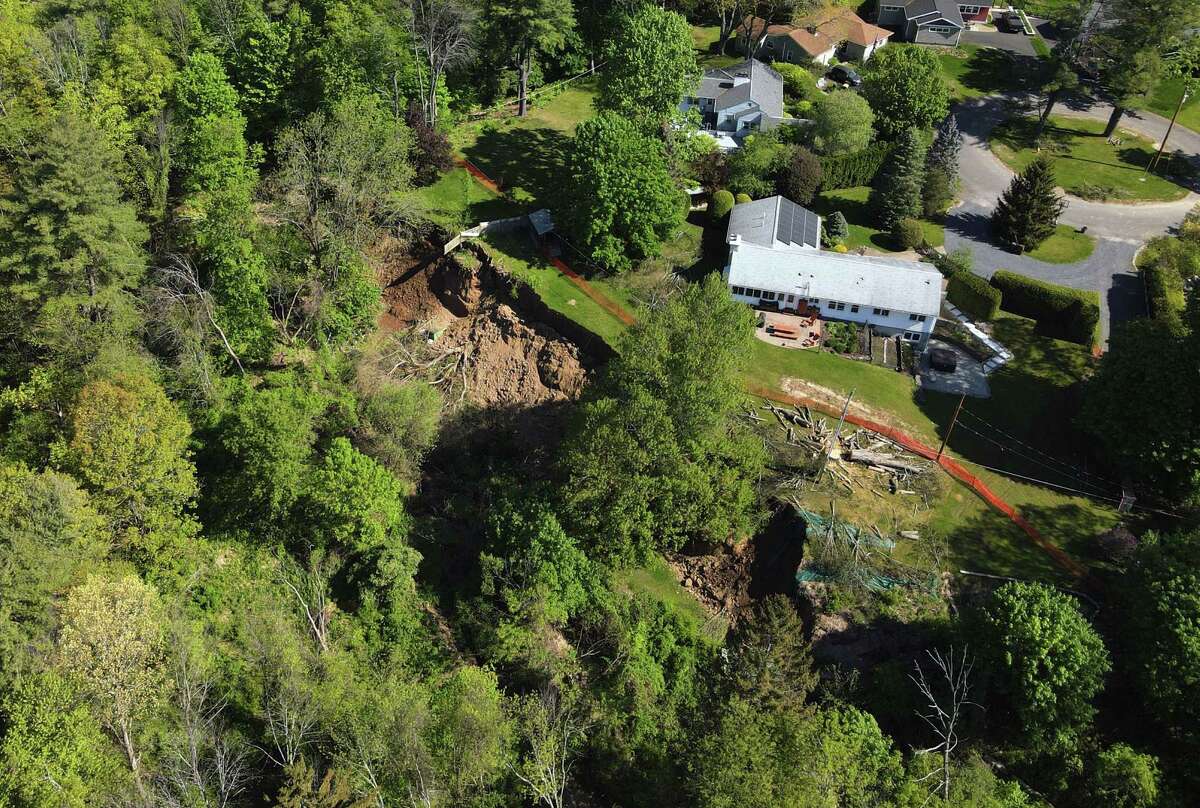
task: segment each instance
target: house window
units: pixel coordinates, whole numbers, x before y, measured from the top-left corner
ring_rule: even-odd
[[[890,310],[882,308],[874,308],[873,311],[874,314],[880,316],[890,316]]]
[[[846,307],[846,304],[842,302],[830,301],[827,305],[827,309],[837,311],[844,311]]]
[[[746,290],[740,286],[732,286],[732,293],[736,295],[744,295]]]
[[[850,311],[852,313],[859,313],[860,307],[859,305],[855,304],[851,306]]]
[[[884,5],[880,7],[882,12],[898,12],[902,11],[902,7],[888,5]]]
[[[910,321],[917,322],[922,322],[922,323],[926,321],[926,315],[910,314]]]
[[[959,5],[958,7],[961,14],[965,16],[972,16],[976,15],[981,11],[981,7],[976,5]]]
[[[786,299],[788,303],[793,303],[795,298],[795,294],[788,294]]]
[[[770,301],[774,301],[776,298],[776,293],[772,291],[764,291],[761,296],[764,300]]]
[[[904,339],[911,342],[915,342],[921,340],[921,334],[917,332],[907,331],[904,334]]]
[[[956,29],[948,26],[926,26],[925,30],[946,35],[953,34]]]
[[[815,305],[819,305],[820,301],[819,299],[815,298],[809,298],[808,301],[811,304]]]

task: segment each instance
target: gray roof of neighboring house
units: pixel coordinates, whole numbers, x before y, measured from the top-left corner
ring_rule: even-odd
[[[819,246],[820,216],[781,196],[775,196],[733,206],[727,233],[729,240],[739,235],[743,241],[766,247],[773,247],[777,241],[786,245],[815,247]]]
[[[753,101],[765,114],[781,118],[783,111],[783,81],[781,76],[767,65],[755,59],[750,60],[724,68],[713,68],[705,72],[695,93],[697,97],[714,99],[715,110],[721,111],[748,100]]]
[[[910,0],[905,7],[906,18],[911,20],[933,14],[937,14],[947,21],[964,29],[966,25],[958,8],[958,4],[953,0]]]

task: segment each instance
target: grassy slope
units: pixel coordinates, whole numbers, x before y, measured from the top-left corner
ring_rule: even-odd
[[[1183,89],[1182,79],[1176,78],[1162,81],[1152,95],[1147,106],[1151,111],[1168,118],[1175,114]],[[1200,95],[1189,99],[1180,112],[1177,121],[1177,125],[1182,125],[1200,133]]]
[[[435,184],[419,190],[418,195],[434,221],[453,230],[466,227],[482,221],[504,218],[519,213],[519,208],[509,201],[495,194],[478,182],[464,168],[455,168],[445,174]]]
[[[890,252],[900,251],[889,235],[873,226],[875,219],[867,204],[870,188],[865,186],[824,191],[815,198],[811,208],[824,217],[840,209],[849,224],[849,235],[846,246],[851,249],[865,247]],[[922,220],[921,224],[927,242],[932,246],[942,246],[944,242],[944,225],[938,222]]]
[[[1067,264],[1082,261],[1089,257],[1095,248],[1096,241],[1093,237],[1078,232],[1068,225],[1058,225],[1054,234],[1036,249],[1028,253],[1028,257],[1044,262]]]
[[[678,613],[695,620],[701,624],[705,633],[715,642],[721,642],[728,627],[727,621],[722,618],[711,618],[697,599],[676,581],[674,574],[662,558],[655,557],[643,566],[624,570],[617,574],[615,582],[618,591],[625,591],[631,594],[644,594],[652,596],[671,607]]]
[[[1113,147],[1103,136],[1105,122],[1052,116],[1042,136],[1042,154],[1052,155],[1059,185],[1072,194],[1087,185],[1115,188],[1117,198],[1140,201],[1174,201],[1184,197],[1188,191],[1164,177],[1151,173],[1142,182],[1143,170],[1156,151],[1152,144],[1128,130],[1117,129],[1122,145]],[[1039,155],[1033,137],[1036,124],[1033,118],[1013,118],[993,130],[989,145],[997,157],[1015,171],[1020,171]]]

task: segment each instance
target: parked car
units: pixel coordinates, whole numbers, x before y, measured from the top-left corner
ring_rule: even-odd
[[[1014,12],[1006,12],[995,17],[994,22],[998,31],[1010,33],[1023,33],[1024,27],[1018,14]]]
[[[859,87],[862,83],[861,76],[853,69],[845,65],[838,65],[827,71],[826,77],[839,84],[855,87]]]
[[[929,359],[930,367],[934,370],[943,372],[952,373],[956,370],[957,362],[957,357],[954,351],[948,349],[938,348],[934,348],[929,350]]]

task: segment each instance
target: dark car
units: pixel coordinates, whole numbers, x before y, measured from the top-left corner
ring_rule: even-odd
[[[956,370],[957,362],[957,357],[954,351],[942,348],[932,348],[929,352],[929,362],[932,369],[943,372],[951,373]]]
[[[1023,33],[1024,27],[1018,14],[1012,12],[1008,12],[997,16],[994,21],[998,31],[1009,33]]]
[[[828,71],[827,77],[837,83],[854,87],[859,87],[862,83],[861,76],[854,70],[844,65],[837,65]]]

